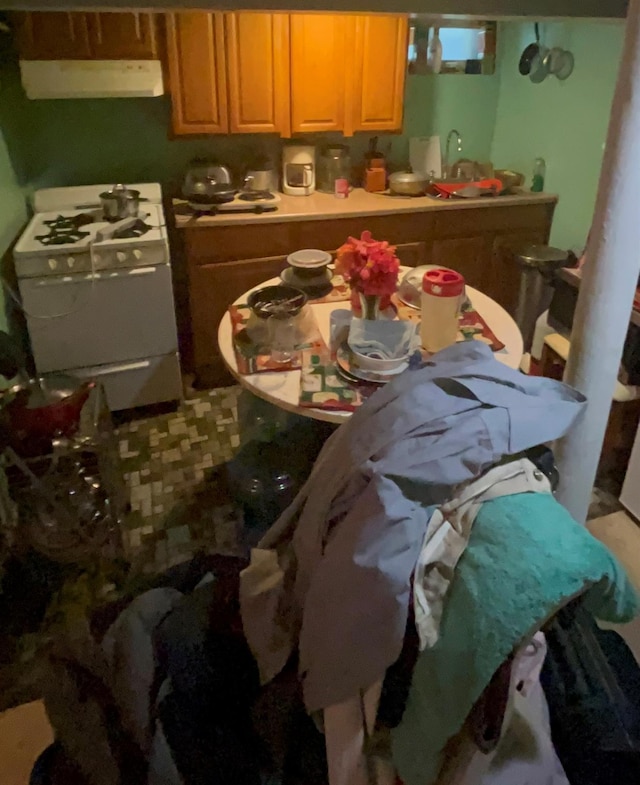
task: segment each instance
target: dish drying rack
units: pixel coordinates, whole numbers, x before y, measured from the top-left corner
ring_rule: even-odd
[[[0,457],[0,566],[10,553],[32,548],[54,561],[65,563],[77,563],[103,558],[113,559],[124,557],[122,529],[128,506],[128,498],[119,461],[118,443],[102,386],[98,384],[91,392],[81,412],[79,429],[72,437],[53,439],[51,453],[31,458],[21,457],[9,446]]]

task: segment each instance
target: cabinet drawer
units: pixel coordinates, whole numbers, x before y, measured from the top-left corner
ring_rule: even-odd
[[[262,225],[206,227],[183,230],[185,245],[189,266],[247,259],[258,259],[267,256],[285,256],[297,249],[296,241],[291,229],[296,223],[271,223]]]
[[[435,238],[448,237],[458,237],[490,232],[508,232],[514,229],[545,227],[550,223],[554,205],[550,203],[518,206],[505,206],[493,205],[485,207],[476,207],[456,210],[450,209],[439,211],[435,214],[434,233]]]

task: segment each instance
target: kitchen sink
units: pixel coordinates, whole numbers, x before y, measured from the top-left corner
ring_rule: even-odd
[[[473,185],[473,181],[466,179],[460,179],[445,178],[441,179],[435,179],[431,182],[434,184],[440,184],[450,186],[456,186],[460,189]],[[510,196],[518,193],[519,189],[508,188],[497,194],[493,195],[489,193],[481,193],[476,196],[460,197],[456,196],[450,197],[455,199],[474,198],[499,198],[503,196]],[[434,193],[427,191],[426,195],[434,199],[439,199],[446,198],[437,193]]]

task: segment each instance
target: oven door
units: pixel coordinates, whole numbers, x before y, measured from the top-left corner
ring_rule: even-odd
[[[160,265],[120,270],[111,270],[94,275],[53,276],[20,280],[19,285],[37,370],[43,372],[126,361],[172,353],[178,347],[170,265]]]

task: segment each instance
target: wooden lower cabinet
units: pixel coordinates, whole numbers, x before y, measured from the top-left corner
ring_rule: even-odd
[[[232,383],[232,378],[226,369],[218,350],[218,327],[229,305],[245,292],[270,278],[277,276],[287,265],[286,256],[274,256],[254,259],[246,259],[215,264],[189,265],[190,304],[193,335],[193,359],[199,383],[204,386],[219,386]]]
[[[218,326],[228,306],[244,292],[264,281],[278,275],[286,266],[286,256],[293,251],[302,248],[319,248],[333,253],[350,236],[358,236],[365,230],[370,230],[375,238],[387,240],[395,245],[402,265],[414,267],[424,264],[435,264],[453,268],[462,273],[468,283],[486,293],[513,314],[518,293],[519,281],[518,269],[512,258],[513,249],[527,243],[544,243],[548,241],[554,205],[551,201],[543,204],[452,209],[397,215],[382,215],[217,227],[205,226],[181,229],[188,269],[190,314],[193,350],[193,370],[201,386],[220,386],[233,383],[218,351],[217,338]]]
[[[490,248],[490,243],[484,235],[470,237],[437,239],[432,243],[430,263],[440,266],[452,268],[462,274],[468,284],[477,288],[482,288],[487,276],[487,249]]]
[[[396,253],[402,266],[412,267],[416,267],[427,263],[427,243],[423,241],[407,243],[398,243],[396,246]]]

